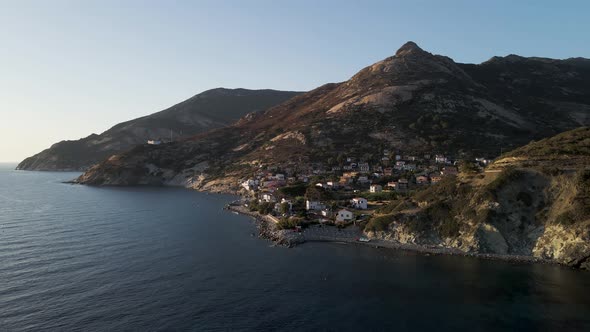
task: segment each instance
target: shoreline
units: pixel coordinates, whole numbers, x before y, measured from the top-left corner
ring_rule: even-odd
[[[349,226],[343,229],[348,231],[339,231],[337,227],[328,225],[313,225],[304,229],[301,233],[296,233],[290,230],[268,229],[274,227],[275,223],[257,212],[251,212],[244,207],[228,204],[227,209],[233,212],[251,217],[256,221],[259,232],[258,237],[270,240],[276,244],[291,247],[303,244],[307,242],[314,243],[325,243],[348,244],[360,245],[372,247],[376,249],[398,250],[420,254],[428,256],[432,255],[439,256],[455,256],[468,257],[480,259],[504,261],[513,263],[544,264],[559,265],[565,267],[572,268],[556,261],[529,256],[515,255],[487,254],[483,253],[464,252],[457,249],[438,247],[430,247],[414,244],[407,244],[370,238],[370,242],[359,242],[358,238],[367,236],[359,229],[350,229],[357,226]],[[336,233],[344,233],[342,237],[329,236],[318,234],[317,230],[321,228]]]
[[[414,244],[407,244],[371,238],[369,242],[362,242],[358,241],[359,236],[366,237],[366,235],[360,231],[353,237],[334,237],[318,236],[315,234],[310,234],[309,230],[319,226],[313,225],[303,230],[302,233],[296,233],[290,230],[279,230],[274,227],[275,223],[269,216],[250,211],[242,205],[236,205],[237,200],[228,203],[224,209],[243,215],[248,216],[255,220],[259,238],[270,240],[277,245],[285,246],[289,248],[309,242],[318,242],[362,245],[377,248],[395,250],[401,250],[426,255],[443,255],[469,257],[481,259],[505,261],[515,263],[528,263],[557,265],[569,268],[573,268],[572,267],[554,260],[539,258],[531,256],[513,255],[489,254],[484,253],[464,252],[454,248],[434,247],[430,247]],[[179,187],[203,193],[214,194],[226,194],[239,196],[238,192],[225,190],[219,191],[204,190],[192,187],[170,185],[169,183],[162,185],[155,185],[155,187]],[[76,184],[89,185],[83,183],[75,182],[70,184]],[[323,225],[321,227],[329,227],[336,228],[335,226]],[[345,228],[346,229],[354,226],[350,226]],[[116,185],[113,187],[120,187]]]

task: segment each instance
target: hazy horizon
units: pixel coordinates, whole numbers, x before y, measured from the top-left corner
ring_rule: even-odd
[[[391,55],[405,42],[411,40],[429,52],[449,56],[458,62],[479,63],[497,55],[514,54],[555,58],[590,57],[590,24],[586,18],[590,3],[572,0],[569,6],[549,1],[519,2],[498,1],[486,4],[457,1],[450,3],[429,2],[371,1],[361,3],[337,1],[284,3],[265,1],[242,2],[180,1],[173,5],[156,1],[127,1],[123,4],[113,1],[53,2],[20,1],[0,4],[0,34],[3,45],[0,61],[4,66],[0,80],[0,110],[2,117],[0,128],[0,162],[18,162],[62,140],[71,140],[102,132],[120,122],[159,111],[203,91],[216,87],[307,91],[325,83],[344,81],[364,67]]]

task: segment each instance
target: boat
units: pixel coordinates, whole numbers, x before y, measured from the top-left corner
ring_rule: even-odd
[[[357,240],[360,242],[370,242],[370,239],[365,237],[361,237]]]

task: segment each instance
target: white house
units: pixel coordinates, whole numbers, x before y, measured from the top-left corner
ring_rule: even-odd
[[[447,158],[443,155],[436,155],[435,158],[435,162],[438,163],[445,163],[447,162]]]
[[[306,210],[322,210],[326,207],[321,202],[317,201],[313,201],[307,200],[306,203]]]
[[[259,180],[249,179],[241,183],[241,186],[247,190],[255,190],[259,183]]]
[[[370,192],[373,193],[377,193],[382,192],[383,189],[381,185],[375,184],[374,184],[370,186]]]
[[[277,174],[274,176],[276,180],[283,181],[285,180],[285,175],[283,174]]]
[[[353,214],[351,211],[344,209],[342,209],[338,211],[336,215],[336,222],[348,222],[353,220]]]
[[[356,197],[351,200],[351,204],[353,208],[358,209],[363,209],[361,210],[367,209],[368,205],[367,199],[360,197]]]
[[[274,202],[276,201],[275,197],[271,194],[267,193],[264,193],[261,198],[261,202],[268,202],[266,203]]]

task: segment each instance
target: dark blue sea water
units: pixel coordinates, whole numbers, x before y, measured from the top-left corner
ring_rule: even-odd
[[[145,188],[97,188],[60,183],[75,177],[75,173],[47,173],[12,171],[13,165],[0,165],[0,331],[130,331],[323,330],[340,331],[403,330],[469,331],[490,330],[550,331],[590,330],[590,274],[556,266],[520,264],[456,257],[424,256],[411,253],[352,245],[330,244],[305,244],[293,249],[276,247],[251,235],[255,230],[250,219],[221,210],[232,196],[210,195],[179,189]]]

